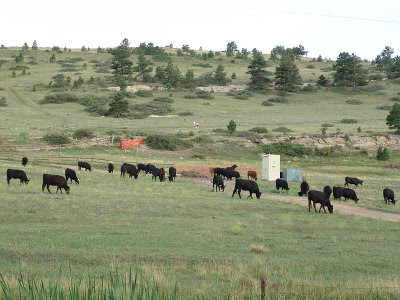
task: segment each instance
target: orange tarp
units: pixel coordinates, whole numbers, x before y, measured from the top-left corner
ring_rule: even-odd
[[[144,143],[144,138],[139,138],[135,139],[131,139],[121,140],[120,143],[120,147],[121,149],[125,149],[139,146]]]

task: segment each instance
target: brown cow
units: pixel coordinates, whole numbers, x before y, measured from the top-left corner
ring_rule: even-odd
[[[255,171],[249,170],[247,173],[248,179],[250,179],[250,178],[255,180],[256,182],[257,180],[257,172]]]

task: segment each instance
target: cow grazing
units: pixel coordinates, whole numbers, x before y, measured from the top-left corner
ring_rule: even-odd
[[[27,157],[23,157],[21,163],[24,167],[25,166],[28,164],[28,158]]]
[[[113,173],[114,169],[114,165],[111,163],[109,163],[108,166],[108,171],[109,173]]]
[[[352,184],[356,186],[357,188],[359,184],[360,185],[364,184],[363,183],[363,180],[361,180],[355,177],[345,177],[345,182],[344,186],[349,186],[349,184]]]
[[[259,199],[262,193],[259,190],[257,183],[254,181],[243,179],[236,179],[235,186],[232,196],[232,198],[234,197],[235,193],[238,193],[240,199],[241,197],[241,190],[248,191],[249,191],[250,195],[247,198],[251,197],[252,199],[252,194],[255,193],[257,198]]]
[[[324,187],[323,192],[328,195],[328,199],[329,199],[331,194],[332,194],[332,190],[330,186],[328,185]]]
[[[342,196],[345,198],[346,202],[349,198],[350,199],[356,202],[357,203],[359,199],[358,199],[355,191],[349,188],[344,188],[342,191]]]
[[[213,188],[212,191],[214,191],[214,186],[215,188],[216,193],[218,187],[218,191],[224,191],[226,185],[224,185],[224,181],[222,177],[217,175],[214,175],[213,180],[210,182],[213,184]]]
[[[383,191],[383,195],[385,203],[386,204],[390,204],[391,201],[394,205],[396,202],[394,198],[395,197],[394,192],[393,190],[386,188]]]
[[[250,179],[257,181],[258,177],[257,179],[257,172],[255,171],[250,170],[247,172],[247,176],[249,180]]]
[[[140,172],[142,171],[146,174],[150,173],[149,172],[148,165],[142,163],[138,163],[137,168],[139,173]]]
[[[86,162],[80,162],[82,161],[78,162],[78,169],[81,170],[82,168],[86,170],[87,171],[92,171],[91,165],[90,164]]]
[[[343,195],[343,192],[344,188],[335,186],[334,188],[333,186],[333,195],[334,199],[338,199],[340,200]]]
[[[10,180],[13,179],[19,179],[20,181],[20,185],[23,183],[27,184],[29,183],[29,179],[28,179],[26,174],[24,171],[20,170],[11,169],[7,169],[7,182],[9,186],[10,184]]]
[[[333,214],[333,206],[330,201],[329,198],[328,194],[321,191],[311,190],[308,193],[308,199],[309,213],[311,210],[311,203],[313,203],[313,205],[315,212],[317,212],[316,207],[316,203],[320,203],[321,205],[319,211],[320,212],[321,212],[321,208],[323,208],[325,213],[326,213],[325,206],[327,207],[329,212]]]
[[[309,185],[304,179],[303,181],[300,185],[300,192],[297,194],[300,196],[307,196],[307,194],[309,190]]]
[[[65,178],[61,176],[57,175],[43,174],[42,192],[44,192],[44,188],[47,187],[48,192],[51,193],[49,186],[57,186],[57,190],[56,192],[57,194],[60,189],[61,194],[63,188],[67,194],[69,194],[70,188],[67,184],[67,182]]]
[[[171,182],[175,181],[176,175],[176,168],[172,166],[170,166],[168,171],[169,177],[168,175],[169,182]]]
[[[125,175],[125,171],[128,175],[129,173],[129,178],[135,177],[133,178],[137,179],[138,177],[138,173],[139,173],[135,165],[126,163],[124,163],[121,167],[121,173],[122,173],[124,169],[123,178]]]
[[[288,182],[286,180],[278,178],[277,180],[276,178],[276,189],[279,190],[281,188],[283,190],[289,191],[290,190],[288,186]]]
[[[231,180],[232,178],[236,178],[236,179],[241,177],[239,172],[234,170],[228,169],[226,171],[226,176],[227,180]]]
[[[153,174],[153,171],[157,169],[157,167],[155,165],[151,164],[147,164],[147,167],[148,173]]]
[[[152,175],[152,181],[154,178],[155,182],[158,176],[160,182],[164,181],[165,177],[165,170],[162,168],[158,169],[160,168],[155,168],[154,170],[153,168]]]
[[[65,171],[65,178],[68,183],[69,178],[71,180],[71,184],[73,179],[76,183],[77,184],[79,184],[79,179],[78,179],[75,171],[69,168],[68,167]]]
[[[227,173],[226,168],[223,168],[217,167],[215,168],[214,169],[214,175],[223,176],[221,177],[226,177]]]

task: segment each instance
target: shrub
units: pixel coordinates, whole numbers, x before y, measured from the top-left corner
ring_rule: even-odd
[[[385,110],[389,111],[391,108],[391,106],[389,105],[383,105],[381,106],[380,106],[375,107],[379,110]]]
[[[385,161],[389,159],[390,157],[390,155],[388,149],[385,147],[384,149],[381,145],[377,150],[376,159],[380,161]]]
[[[305,145],[301,144],[295,144],[288,142],[281,142],[279,143],[274,143],[266,145],[261,145],[261,150],[265,153],[271,153],[284,155],[289,156],[302,156],[311,154],[311,149],[305,147]]]
[[[161,102],[160,102],[153,101],[148,103],[136,104],[130,107],[130,111],[129,116],[138,119],[144,118],[150,115],[166,115],[172,112],[173,112],[173,110],[170,104]]]
[[[139,90],[135,92],[135,96],[136,95],[140,97],[144,97],[145,98],[150,97],[152,96],[152,92],[147,90]]]
[[[20,132],[19,136],[18,138],[19,142],[25,142],[27,141],[29,137],[29,133],[24,131],[25,132]]]
[[[0,107],[6,107],[7,106],[7,102],[5,97],[0,97]]]
[[[181,116],[192,116],[195,114],[193,112],[187,111],[182,111],[184,112],[179,112],[178,115]]]
[[[69,103],[73,102],[78,103],[79,101],[79,97],[73,94],[65,93],[57,93],[59,94],[54,94],[46,95],[42,101],[41,100],[41,104],[49,104],[51,103],[56,104]]]
[[[196,96],[194,95],[185,95],[184,98],[187,99],[196,99]]]
[[[214,96],[209,92],[200,90],[196,92],[196,97],[201,99],[205,99],[209,100],[214,99]]]
[[[371,74],[369,77],[370,80],[383,80],[383,75],[381,74]]]
[[[302,90],[305,92],[315,92],[317,91],[317,87],[315,85],[309,84],[305,86],[304,86]]]
[[[400,97],[398,96],[393,96],[395,97],[391,97],[390,100],[390,101],[399,102],[400,102]]]
[[[158,150],[166,150],[173,151],[185,149],[192,147],[192,143],[190,141],[186,141],[179,138],[175,136],[169,135],[164,135],[154,134],[146,137],[146,143],[150,148]]]
[[[70,141],[69,137],[62,133],[47,133],[47,134],[43,136],[44,141],[45,141],[50,144],[57,145],[59,145],[68,144]]]
[[[198,144],[202,144],[213,143],[214,141],[210,136],[206,135],[201,135],[194,137],[191,141],[194,143]]]
[[[157,97],[153,99],[154,101],[158,102],[169,103],[173,103],[174,101],[175,100],[169,97]]]
[[[276,97],[268,99],[268,102],[275,103],[288,103],[288,99],[283,97]]]
[[[227,126],[228,132],[232,134],[236,131],[236,123],[232,120],[231,119]]]
[[[248,130],[248,131],[256,133],[268,133],[268,132],[267,128],[263,127],[254,127]]]
[[[370,84],[372,85],[361,86],[356,89],[366,92],[375,92],[380,91],[385,89],[385,86],[384,86],[380,84]]]
[[[356,124],[359,122],[355,119],[353,119],[345,118],[340,121],[340,122],[344,124]]]
[[[311,64],[308,64],[306,67],[306,68],[311,69],[315,69],[315,65]]]
[[[282,126],[280,127],[275,128],[271,131],[276,132],[288,133],[294,131],[286,127]]]
[[[94,136],[92,131],[87,129],[78,129],[74,132],[73,136],[74,138],[79,140],[81,139],[88,138],[92,138]]]
[[[320,126],[322,127],[328,127],[326,128],[330,127],[334,127],[334,125],[333,124],[325,123]]]
[[[363,104],[363,101],[355,99],[349,99],[351,100],[347,100],[346,103],[352,105],[359,105]]]
[[[274,106],[274,104],[268,100],[263,100],[261,104],[263,106]]]
[[[192,65],[196,67],[207,68],[212,68],[213,66],[211,64],[207,63],[197,63]]]
[[[221,133],[225,134],[229,132],[228,131],[227,129],[220,128],[216,128],[212,130],[213,132],[217,133]]]

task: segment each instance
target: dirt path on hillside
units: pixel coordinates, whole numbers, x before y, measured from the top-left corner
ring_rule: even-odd
[[[337,212],[348,215],[352,215],[369,218],[386,220],[388,221],[400,223],[400,214],[396,213],[386,212],[374,209],[366,208],[344,204],[336,201],[332,203],[334,207],[334,212]],[[308,207],[308,201],[306,197],[302,197],[288,196],[281,194],[265,193],[265,192],[261,195],[261,199],[271,201],[278,201],[282,202],[295,204],[303,206]],[[199,178],[194,178],[192,179],[198,182],[209,187],[212,186],[209,179]],[[226,184],[229,192],[229,196],[231,196],[230,191],[234,190],[234,182],[228,181]],[[245,198],[248,196],[248,192],[243,192],[241,197]],[[317,210],[319,209],[319,205],[317,205]],[[314,212],[313,207],[311,212],[315,213]]]

